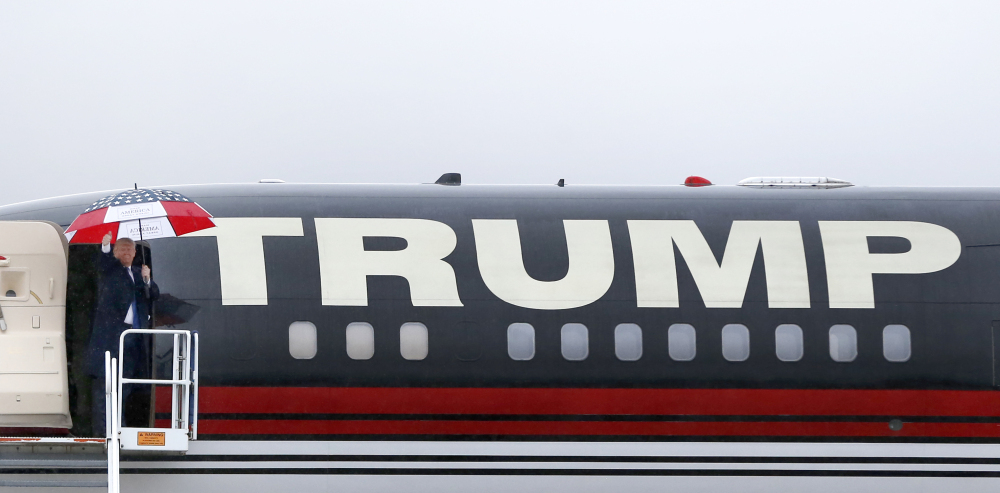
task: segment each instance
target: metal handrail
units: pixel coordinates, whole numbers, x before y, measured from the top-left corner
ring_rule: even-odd
[[[106,442],[108,458],[108,493],[120,493],[119,477],[120,465],[120,430],[118,393],[119,395],[119,383],[116,378],[118,373],[111,370],[117,367],[117,360],[111,357],[110,351],[105,351],[105,357],[106,383],[105,388],[106,394],[105,398],[106,410]]]
[[[112,423],[111,418],[113,397],[113,391],[116,387],[112,371],[111,355],[110,351],[105,351],[105,374],[106,378],[105,387],[105,411],[106,439],[111,441],[112,431]]]
[[[106,439],[108,458],[108,493],[120,493],[120,466],[122,391],[125,384],[172,385],[171,429],[185,430],[192,440],[197,439],[198,369],[198,334],[194,332],[193,345],[191,331],[174,330],[128,329],[121,333],[119,343],[119,358],[112,358],[110,351],[105,353],[105,369]],[[172,334],[174,343],[173,354],[173,377],[180,377],[172,379],[133,379],[124,376],[124,340],[130,334]],[[195,409],[189,426],[189,417],[192,413],[191,407],[192,389]],[[178,403],[178,390],[183,390],[184,394]],[[182,367],[181,360],[189,360]],[[181,412],[178,420],[178,407]]]
[[[174,385],[190,385],[191,382],[183,380],[170,380],[148,379],[139,379],[123,378],[121,382],[126,383],[151,384]]]
[[[198,420],[198,409],[199,387],[199,359],[200,347],[199,334],[195,331],[193,333],[194,341],[193,366],[194,366],[192,378],[194,387],[193,398],[193,409],[191,427],[192,433],[191,440],[197,440],[198,428],[197,430]]]
[[[118,376],[117,381],[118,392],[117,399],[118,408],[121,409],[122,385],[129,384],[172,385],[171,423],[170,428],[175,429],[187,430],[192,439],[196,438],[196,426],[189,429],[190,405],[190,397],[192,386],[197,390],[197,373],[193,376],[190,362],[181,366],[181,361],[192,357],[192,335],[190,331],[182,330],[136,329],[127,329],[121,333],[119,344],[119,361],[124,361],[124,343],[126,336],[133,334],[173,334],[173,341],[172,376],[177,377],[180,372],[180,378],[170,379],[138,379],[128,378],[123,375],[124,365],[118,366],[117,371]],[[184,392],[180,402],[178,402],[178,393],[181,389]],[[195,353],[193,362],[197,366],[197,353]],[[194,340],[198,341],[196,333]],[[177,415],[180,407],[180,416]]]

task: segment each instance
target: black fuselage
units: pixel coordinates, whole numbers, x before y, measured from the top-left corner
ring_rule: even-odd
[[[1000,191],[989,189],[920,189],[852,188],[829,190],[769,190],[720,187],[391,186],[259,184],[170,187],[198,202],[222,223],[231,218],[283,218],[284,224],[300,224],[301,234],[262,234],[266,300],[225,300],[224,275],[219,256],[235,255],[212,236],[158,239],[150,242],[154,276],[172,307],[164,306],[160,315],[178,328],[197,330],[201,338],[201,382],[205,388],[490,388],[991,390],[994,385],[994,320],[1000,320],[1000,285],[994,272],[1000,261]],[[323,273],[322,262],[337,263],[336,250],[317,240],[317,226],[332,238],[346,230],[330,218],[419,219],[454,232],[454,247],[437,266],[449,270],[457,286],[457,299],[417,302],[412,279],[398,275],[367,275],[365,300],[339,303],[330,293],[343,278]],[[830,260],[837,241],[821,224],[873,224],[920,223],[948,238],[957,237],[953,260],[912,273],[874,273],[868,277],[874,297],[872,307],[843,307],[844,292],[830,298]],[[725,268],[727,249],[740,228],[748,230],[780,223],[788,231],[799,231],[805,265],[795,271],[795,249],[777,248],[763,240],[756,247],[742,299],[707,300],[741,278],[734,268],[715,288],[695,278],[689,265],[694,247],[656,250],[675,259],[676,302],[657,300],[636,283],[644,265],[665,257],[637,261],[638,223],[658,225],[693,221],[717,262],[702,272]],[[486,220],[514,220],[525,274],[536,282],[558,282],[575,269],[598,268],[570,261],[567,224],[577,221],[610,233],[613,274],[607,287],[595,300],[555,301],[547,308],[528,307],[533,301],[505,301],[483,277],[487,249],[500,256],[500,246],[484,244]],[[30,202],[0,208],[0,219],[48,219],[65,226],[101,193]],[[877,260],[925,247],[914,239],[869,233],[865,255]],[[347,356],[345,329],[352,323],[369,323],[374,332],[374,356],[358,361]],[[316,356],[298,360],[290,354],[289,325],[300,320],[316,325]],[[696,332],[696,355],[689,361],[677,361],[668,351],[668,327],[688,323]],[[415,361],[401,357],[400,326],[416,322],[427,327],[427,356]],[[795,362],[776,358],[775,329],[784,323],[801,327],[803,355]],[[723,355],[722,329],[729,324],[741,324],[749,330],[749,357],[733,362]],[[615,329],[620,324],[637,324],[642,335],[640,359],[631,362],[617,358]],[[534,328],[534,355],[529,361],[511,359],[509,327],[521,322]],[[831,326],[848,324],[856,330],[856,356],[849,361],[833,360]],[[584,324],[588,352],[583,360],[568,360],[561,348],[564,324]],[[364,251],[400,252],[421,246],[402,238],[356,233]],[[884,330],[893,324],[907,327],[910,353],[905,361],[888,361]],[[779,306],[778,265],[791,265],[801,285],[783,291],[794,300]],[[90,278],[79,265],[69,288],[85,301]],[[864,285],[864,278],[837,272],[838,282]],[[72,246],[71,260],[86,257],[92,246]],[[86,327],[84,310],[78,308],[70,326]],[[668,288],[675,281],[646,280],[655,287]],[[506,274],[494,268],[493,278]]]

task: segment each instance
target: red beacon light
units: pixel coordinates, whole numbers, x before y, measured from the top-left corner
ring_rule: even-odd
[[[696,187],[709,186],[713,185],[708,179],[698,176],[689,176],[684,180],[684,185],[690,187]]]

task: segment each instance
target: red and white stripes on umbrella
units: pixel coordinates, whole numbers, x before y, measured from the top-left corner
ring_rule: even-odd
[[[114,239],[127,237],[137,240],[180,236],[192,232],[210,228],[215,226],[210,214],[197,204],[181,194],[169,190],[155,189],[135,189],[109,196],[95,202],[68,227],[65,233],[70,243],[100,243],[106,234],[111,233]]]

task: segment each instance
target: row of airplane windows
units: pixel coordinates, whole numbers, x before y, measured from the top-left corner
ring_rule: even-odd
[[[427,327],[423,323],[411,322],[402,325],[399,332],[401,356],[407,360],[423,360],[428,356],[429,347]],[[692,361],[696,356],[697,331],[691,324],[673,324],[668,329],[668,356],[675,361]],[[832,361],[845,363],[854,361],[858,354],[856,329],[852,325],[838,324],[829,329],[829,354]],[[800,326],[793,324],[781,324],[775,330],[775,356],[785,362],[798,362],[804,355],[803,331]],[[352,360],[366,360],[375,356],[374,328],[368,323],[356,322],[348,325],[346,331],[346,352]],[[571,361],[583,361],[589,356],[589,331],[583,323],[568,323],[561,327],[561,353],[564,359]],[[722,327],[721,340],[723,358],[729,361],[738,362],[748,360],[750,353],[750,332],[743,324],[729,324]],[[525,323],[512,323],[507,329],[507,349],[509,357],[516,361],[532,360],[535,355],[535,331],[532,325]],[[884,359],[898,363],[909,361],[911,354],[910,330],[904,325],[893,324],[885,326],[882,332]],[[642,329],[636,324],[624,323],[616,326],[614,333],[616,357],[622,361],[638,361],[643,355]],[[294,359],[312,359],[317,353],[317,329],[311,322],[294,322],[289,327],[289,352]]]

